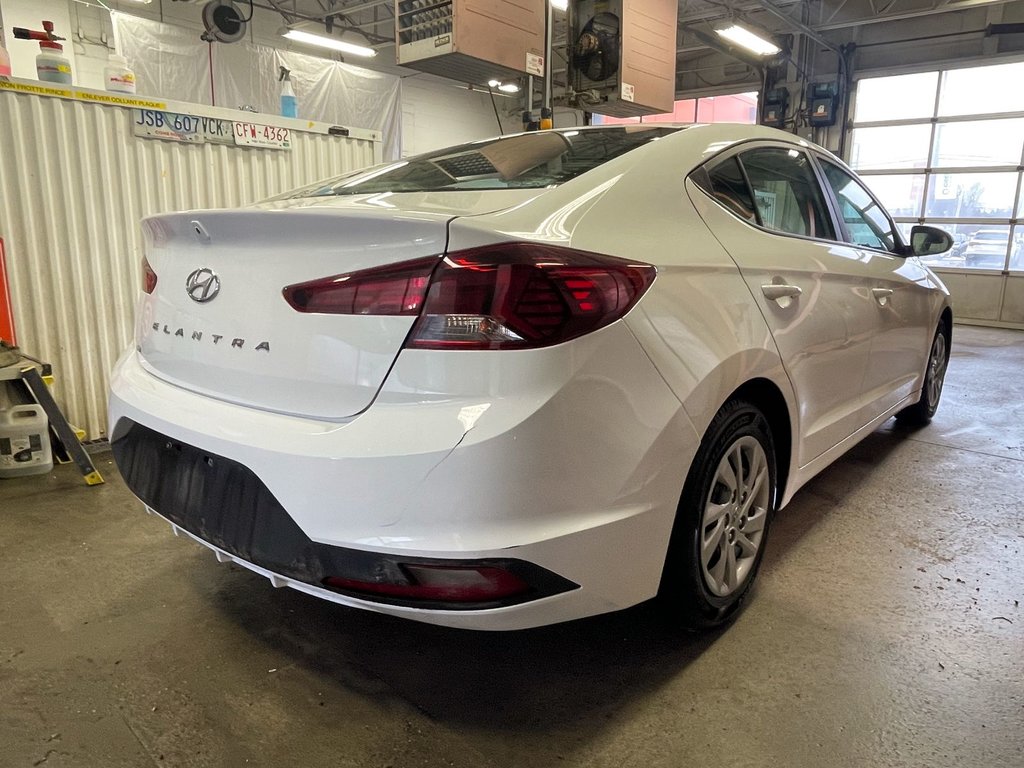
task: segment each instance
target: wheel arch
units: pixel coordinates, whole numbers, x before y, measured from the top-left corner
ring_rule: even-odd
[[[948,342],[952,343],[953,319],[953,315],[951,307],[947,305],[943,309],[940,315],[939,322],[944,326]]]
[[[749,591],[764,552],[764,540],[746,582],[734,592],[723,596],[716,592],[709,594],[709,587],[701,574],[701,513],[714,481],[715,467],[724,449],[740,430],[758,429],[763,432],[763,424],[754,420],[750,408],[756,409],[765,419],[774,445],[777,487],[773,506],[777,508],[783,498],[788,481],[792,454],[792,428],[790,410],[783,390],[778,383],[764,377],[753,377],[740,384],[721,402],[701,436],[701,446],[690,468],[676,514],[662,570],[659,598],[675,609],[683,625],[693,629],[709,629],[723,625],[736,615]],[[769,525],[772,514],[768,510],[764,524]],[[711,469],[710,474],[701,467]]]
[[[724,402],[735,399],[742,399],[756,406],[764,415],[770,426],[775,449],[777,481],[776,504],[780,505],[785,498],[792,463],[793,447],[793,422],[785,396],[776,383],[766,378],[755,378],[746,382],[736,389]]]

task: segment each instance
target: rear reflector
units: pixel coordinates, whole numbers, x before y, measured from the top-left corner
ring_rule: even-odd
[[[420,318],[409,337],[407,347],[425,349],[512,349],[550,346],[587,334],[620,319],[631,309],[651,284],[657,272],[652,266],[601,255],[537,243],[506,243],[449,253],[433,275]]]
[[[158,279],[157,275],[151,266],[146,257],[142,258],[142,288],[145,293],[152,294],[157,284]]]
[[[371,582],[333,576],[324,578],[322,583],[326,586],[343,591],[417,600],[461,603],[493,601],[522,594],[530,589],[529,585],[518,576],[504,569],[491,566],[455,566],[412,564],[401,564],[400,568],[408,577],[407,583]]]
[[[346,274],[336,275],[286,287],[283,291],[284,299],[297,311],[307,313],[354,315],[419,315],[428,288],[431,273],[438,264],[438,257],[429,257]]]

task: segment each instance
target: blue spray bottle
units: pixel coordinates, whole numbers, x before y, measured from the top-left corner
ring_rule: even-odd
[[[290,77],[290,70],[281,65],[280,70],[279,81],[281,82],[280,101],[280,112],[282,116],[286,117],[297,118],[297,102]]]

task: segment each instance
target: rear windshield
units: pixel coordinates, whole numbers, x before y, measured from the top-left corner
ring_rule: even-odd
[[[561,184],[647,143],[682,129],[674,126],[631,125],[592,129],[535,132],[465,144],[417,156],[406,160],[365,169],[325,182],[288,193],[276,199],[286,199],[325,196],[375,194],[387,192],[413,192],[544,188]]]

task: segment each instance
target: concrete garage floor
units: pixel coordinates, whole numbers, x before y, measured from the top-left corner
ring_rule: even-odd
[[[1024,333],[958,327],[943,404],[932,426],[910,434],[889,423],[808,486],[778,518],[754,600],[730,629],[712,637],[681,636],[664,625],[650,606],[566,625],[512,634],[463,633],[345,609],[281,588],[238,567],[219,565],[206,549],[172,536],[166,523],[142,513],[105,455],[100,462],[108,484],[90,489],[66,466],[47,477],[0,481],[0,766],[468,766],[684,766],[1024,766],[1024,519]]]

